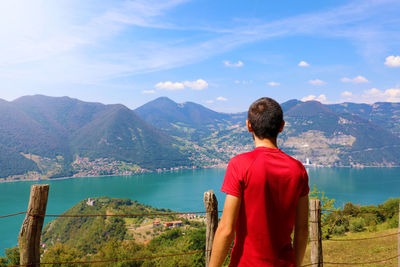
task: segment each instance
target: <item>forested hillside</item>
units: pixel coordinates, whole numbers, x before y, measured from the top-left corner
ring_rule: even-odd
[[[310,161],[318,165],[329,166],[400,166],[400,139],[397,134],[396,125],[400,123],[399,110],[400,105],[395,103],[379,103],[372,105],[347,103],[339,105],[325,105],[315,101],[304,102],[296,100],[290,100],[282,104],[286,126],[279,139],[280,148],[303,162]],[[253,146],[252,139],[245,126],[246,112],[234,114],[216,114],[204,111],[204,107],[199,107],[188,103],[178,104],[165,98],[159,98],[135,110],[148,122],[173,136],[178,140],[183,138],[194,147],[199,146],[198,152],[225,162],[231,157],[242,152],[249,151]],[[356,108],[353,114],[343,107],[352,106],[367,106],[374,110],[361,116]],[[196,113],[192,110],[190,114],[197,114],[191,118],[188,114],[183,121],[180,113],[187,106],[198,109]],[[197,115],[203,113],[207,122],[200,127],[196,120]],[[172,106],[175,112],[163,112],[167,110],[172,110]],[[202,130],[198,130],[199,126]]]
[[[77,175],[87,176],[131,174],[148,171],[223,165],[232,157],[253,148],[253,141],[245,126],[246,112],[231,114],[216,112],[193,102],[177,103],[166,97],[157,98],[134,110],[119,104],[109,105],[85,102],[67,97],[51,97],[40,95],[22,97],[11,102],[0,100],[0,178],[19,179],[50,178]],[[400,103],[376,103],[372,105],[349,103],[325,105],[315,101],[304,102],[296,100],[290,100],[282,104],[286,126],[279,139],[279,148],[301,161],[323,166],[400,166]]]
[[[22,97],[12,102],[0,101],[0,145],[5,148],[0,151],[0,158],[9,159],[0,161],[0,178],[24,173],[39,170],[41,174],[52,177],[71,176],[74,172],[71,165],[77,156],[87,157],[91,160],[103,158],[134,163],[144,169],[168,168],[190,164],[186,157],[180,150],[176,141],[143,121],[131,110],[122,105],[105,105],[98,103],[89,103],[66,97],[59,98],[38,95]]]
[[[96,260],[138,258],[166,254],[172,254],[205,249],[205,227],[202,218],[187,219],[178,217],[174,215],[147,215],[134,217],[90,217],[58,218],[47,224],[43,231],[42,240],[44,244],[44,251],[41,262]],[[171,213],[171,210],[157,209],[126,199],[117,199],[103,197],[90,199],[92,203],[88,204],[86,199],[81,201],[64,213],[65,215],[78,214],[82,215],[89,214],[106,214],[110,215],[127,214]],[[179,266],[204,266],[204,252],[183,257],[175,257],[116,263],[119,266]],[[164,222],[180,220],[181,224],[177,227],[165,227]],[[157,220],[160,224],[154,224]],[[108,266],[105,262],[103,266]]]

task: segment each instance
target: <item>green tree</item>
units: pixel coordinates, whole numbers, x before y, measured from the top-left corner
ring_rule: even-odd
[[[8,260],[7,259],[6,257],[0,257],[0,267],[6,267],[7,265]]]
[[[14,247],[5,249],[5,253],[8,259],[8,264],[11,265],[18,265],[20,262],[20,252],[18,247],[16,246]]]
[[[52,246],[48,249],[46,251],[42,256],[41,262],[49,263],[52,262],[67,262],[80,261],[82,256],[79,250],[76,249],[63,244],[58,243]],[[65,264],[48,264],[50,265],[45,265],[48,266],[52,267],[59,266],[65,266]],[[82,266],[78,264],[68,264],[67,266],[73,267],[76,266]]]
[[[315,184],[314,184],[313,188],[309,193],[309,198],[312,199],[319,199],[321,202],[321,209],[325,211],[329,211],[336,212],[340,210],[340,208],[335,208],[335,204],[334,206],[336,200],[332,198],[328,198],[325,194],[325,192],[321,191],[318,190]],[[322,212],[321,219],[323,224],[325,222],[328,216],[328,214],[324,212]]]

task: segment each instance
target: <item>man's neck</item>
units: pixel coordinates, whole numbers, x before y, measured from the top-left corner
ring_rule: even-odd
[[[258,137],[254,136],[254,138],[255,146],[258,147],[262,146],[263,147],[274,148],[278,148],[277,143],[277,139],[275,138],[270,138],[272,139],[267,138],[263,139],[259,139]]]

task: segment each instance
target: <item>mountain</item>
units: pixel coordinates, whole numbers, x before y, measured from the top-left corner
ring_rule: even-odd
[[[56,133],[65,137],[74,132],[93,120],[96,115],[107,110],[109,106],[98,103],[90,103],[67,97],[50,97],[42,95],[35,95],[33,96],[23,96],[13,101],[12,104],[32,119],[44,126],[50,132]]]
[[[116,159],[135,163],[143,167],[152,169],[157,168],[172,167],[189,164],[189,162],[179,150],[171,138],[147,124],[136,115],[135,112],[122,105],[111,105],[105,112],[101,112],[96,118],[78,130],[72,135],[71,146],[75,153],[93,158],[102,158],[111,157]]]
[[[138,117],[135,112],[122,105],[106,105],[98,103],[90,103],[67,97],[51,97],[40,95],[22,97],[11,102],[0,100],[0,146],[3,148],[0,153],[0,177],[5,177],[22,173],[52,168],[51,176],[72,175],[70,166],[76,156],[93,158],[110,158],[121,161],[131,162],[143,168],[151,169],[190,165],[186,155],[181,152],[176,141],[148,124]],[[15,159],[11,165],[7,158]]]
[[[47,130],[45,125],[31,118],[27,113],[10,103],[0,99],[0,144],[14,149],[21,152],[28,153],[33,153],[51,157],[56,155],[58,151],[64,151],[66,148],[63,142],[63,139],[55,133]]]
[[[328,105],[324,105],[316,101],[310,101],[306,102],[299,102],[284,113],[287,124],[286,129],[282,136],[282,148],[304,162],[308,158],[315,163],[323,165],[346,166],[360,165],[379,166],[400,165],[400,138],[392,132],[377,124],[358,115],[332,108]]]
[[[279,144],[284,151],[304,162],[308,159],[315,164],[327,166],[391,166],[400,165],[400,139],[397,134],[396,127],[400,122],[397,112],[399,104],[393,103],[377,103],[373,105],[349,104],[343,105],[325,105],[315,101],[304,102],[297,100],[290,100],[281,104],[286,124],[284,132],[280,135]],[[197,112],[190,113],[184,110],[190,103],[179,104],[167,98],[159,98],[144,105],[136,110],[143,119],[178,139],[184,137],[189,146],[198,147],[194,152],[198,157],[210,162],[215,161],[225,162],[235,155],[252,149],[253,141],[245,126],[246,113],[230,114],[216,113],[196,104],[191,106]],[[204,123],[199,122],[195,116],[189,116],[194,113],[205,117]],[[368,115],[356,114],[355,110],[361,112],[362,107],[366,110],[371,110]],[[353,108],[351,113],[344,106],[352,107],[360,105],[360,108]]]
[[[0,177],[5,177],[16,174],[22,174],[31,171],[36,171],[38,167],[35,162],[30,159],[25,158],[21,153],[29,153],[40,154],[49,157],[55,156],[57,151],[63,151],[65,148],[58,136],[48,131],[39,123],[33,120],[26,114],[10,103],[0,99]]]
[[[225,128],[227,126],[238,122],[240,118],[230,115],[232,114],[219,113],[198,104],[191,102],[187,102],[179,104],[166,97],[160,97],[143,105],[135,110],[136,113],[147,122],[155,127],[174,135],[182,136],[199,141],[199,138],[206,136],[217,129]]]
[[[251,150],[254,146],[251,134],[247,130],[245,123],[247,112],[232,114],[220,113],[193,102],[177,103],[166,97],[158,98],[134,110],[119,104],[109,105],[85,102],[67,97],[51,97],[40,95],[22,97],[10,102],[0,99],[0,177],[23,175],[33,178],[42,175],[49,177],[70,176],[74,174],[91,175],[128,173],[164,168],[201,166],[214,166],[225,163],[236,154]],[[400,166],[400,103],[376,103],[371,105],[350,103],[327,105],[314,101],[303,102],[298,100],[290,100],[282,104],[286,125],[278,140],[279,148],[303,162],[310,161],[318,165],[329,166]]]
[[[220,164],[226,162],[231,157],[238,153],[246,151],[250,149],[251,143],[248,135],[242,135],[245,123],[246,113],[229,114],[216,112],[201,105],[191,102],[177,103],[166,97],[160,97],[143,105],[134,111],[148,123],[174,138],[179,142],[183,143],[186,153],[192,156],[188,157],[193,161],[196,166],[206,166]]]
[[[400,103],[377,102],[371,105],[366,104],[348,103],[328,105],[328,107],[336,112],[345,113],[355,114],[368,120],[394,133],[395,135],[400,136]]]

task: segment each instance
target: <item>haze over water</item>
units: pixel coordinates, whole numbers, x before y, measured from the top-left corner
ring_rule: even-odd
[[[47,209],[47,214],[61,214],[81,200],[90,197],[105,196],[119,198],[129,198],[159,208],[168,208],[175,211],[185,212],[204,211],[203,198],[203,193],[210,189],[215,191],[219,204],[219,209],[222,210],[225,195],[220,190],[226,169],[200,169],[198,170],[186,170],[177,172],[157,173],[133,176],[96,177],[60,180],[41,182],[51,184]],[[337,205],[341,206],[346,202],[364,205],[371,204],[379,204],[392,197],[400,197],[400,168],[366,168],[362,169],[342,168],[308,168],[311,189],[314,184],[330,198],[335,198]],[[0,216],[22,211],[26,211],[29,199],[30,186],[38,182],[13,182],[9,183],[0,183]],[[18,235],[24,215],[0,219],[0,255],[4,255],[4,248],[16,246]]]

